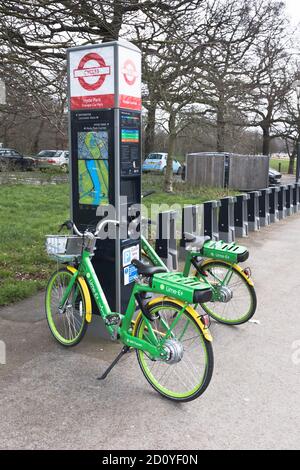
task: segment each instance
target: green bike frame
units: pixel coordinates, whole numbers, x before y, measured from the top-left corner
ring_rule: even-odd
[[[183,313],[190,303],[190,301],[182,303],[182,310],[176,315],[170,327],[166,324],[166,332],[161,340],[158,340],[154,332],[150,321],[143,315],[143,319],[146,325],[147,333],[147,340],[142,339],[132,335],[132,321],[136,310],[135,301],[135,293],[148,292],[158,293],[166,295],[166,293],[158,288],[153,288],[148,285],[135,283],[126,311],[124,316],[118,312],[121,322],[121,326],[111,325],[106,324],[106,328],[112,337],[115,333],[115,327],[121,342],[129,347],[144,351],[154,358],[164,358],[166,353],[163,348],[165,341],[172,336],[172,331]],[[63,309],[67,302],[73,287],[78,277],[81,276],[87,281],[101,316],[105,322],[106,317],[113,313],[110,308],[102,288],[93,267],[90,257],[89,251],[83,250],[81,261],[78,270],[75,271],[65,291],[59,307]],[[184,296],[188,295],[187,291],[182,290]]]

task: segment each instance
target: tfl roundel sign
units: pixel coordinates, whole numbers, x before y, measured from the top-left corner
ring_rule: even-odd
[[[139,50],[129,43],[125,45],[114,42],[81,47],[72,48],[68,50],[68,68],[70,100],[70,110],[108,109],[117,108],[136,110],[141,110],[141,56]]]
[[[134,63],[131,59],[125,60],[122,72],[125,80],[128,85],[134,85],[137,79],[137,74],[136,67]]]
[[[78,79],[78,81],[82,88],[89,91],[93,91],[99,89],[103,84],[107,76],[110,75],[110,66],[107,66],[103,57],[96,53],[92,52],[83,56],[78,64],[78,68],[73,71],[74,77]]]

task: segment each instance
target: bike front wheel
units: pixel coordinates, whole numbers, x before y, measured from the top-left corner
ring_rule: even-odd
[[[201,395],[209,385],[213,371],[213,352],[211,342],[206,339],[200,326],[197,314],[193,309],[185,309],[182,313],[182,304],[172,301],[164,301],[158,300],[153,302],[148,312],[155,318],[151,323],[156,338],[170,354],[168,360],[155,360],[142,350],[136,350],[137,358],[142,371],[149,384],[158,392],[166,398],[176,401],[185,402],[193,400]],[[143,317],[140,313],[136,319],[135,336],[148,341],[147,327]],[[170,339],[165,340],[166,333],[177,315],[181,315],[171,334]]]
[[[59,308],[65,291],[73,275],[67,268],[63,268],[54,272],[49,281],[46,291],[46,300],[45,304],[46,310],[46,315],[49,327],[52,334],[57,341],[64,346],[68,347],[73,346],[79,343],[85,334],[88,324],[86,320],[86,301],[84,293],[78,280],[75,283],[67,300],[66,304],[63,309]]]
[[[208,260],[201,266],[206,275],[205,280],[213,286],[214,290],[213,300],[207,303],[201,305],[204,311],[210,316],[221,323],[229,325],[239,325],[244,323],[251,319],[256,311],[257,301],[255,290],[249,283],[245,277],[236,266],[219,261]],[[199,278],[199,272],[195,275]]]

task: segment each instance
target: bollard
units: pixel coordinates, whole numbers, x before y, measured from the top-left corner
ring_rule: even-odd
[[[155,246],[155,249],[160,258],[161,258],[169,270],[178,270],[178,260],[176,238],[176,221],[177,213],[174,211],[166,211],[158,214],[157,230]]]
[[[270,224],[269,201],[269,196],[271,192],[271,188],[265,188],[267,189],[263,189],[260,191],[261,193],[259,197],[259,211],[260,225],[261,227],[266,226]]]
[[[247,202],[249,198],[249,194],[242,194],[237,196],[236,197],[236,202],[234,206],[234,218],[235,236],[238,237],[244,237],[248,236],[248,219]]]
[[[277,185],[276,187],[272,187],[269,196],[269,207],[270,219],[270,223],[273,223],[278,222],[279,218],[278,203],[278,196],[280,189]]]
[[[293,208],[293,194],[294,184],[289,184],[287,185],[286,194],[286,213],[288,217],[294,213]]]
[[[256,231],[260,230],[259,206],[259,201],[260,191],[252,191],[249,193],[248,208],[248,221],[249,231]]]
[[[224,241],[230,243],[234,242],[235,240],[234,214],[234,206],[236,201],[236,197],[228,196],[230,197],[221,198],[220,200],[221,204],[219,214],[219,238]]]
[[[294,184],[293,193],[293,212],[296,213],[299,211],[300,202],[299,201],[299,197],[300,183],[296,183]]]
[[[278,204],[279,218],[280,220],[286,217],[286,191],[287,187],[285,185],[281,185],[279,189],[278,198]]]
[[[221,201],[212,200],[214,201],[207,201],[203,204],[204,208],[204,234],[205,236],[209,236],[212,240],[218,241],[219,239],[218,216],[218,212],[221,205]]]
[[[186,253],[186,248],[187,242],[184,237],[184,233],[187,232],[197,236],[203,235],[204,231],[204,223],[203,204],[201,205],[197,205],[185,206],[182,210],[181,241],[180,239],[179,257],[181,260],[185,259]]]

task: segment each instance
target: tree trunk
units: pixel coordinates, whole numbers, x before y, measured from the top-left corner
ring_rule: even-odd
[[[156,108],[156,103],[148,107],[147,122],[145,129],[145,146],[144,151],[145,155],[147,155],[155,149],[155,130]]]
[[[107,28],[106,34],[104,36],[102,42],[109,42],[113,40],[118,40],[120,31],[122,27],[123,19],[123,10],[121,2],[118,0],[114,0],[113,3],[113,15],[112,19],[108,24],[107,20],[104,24],[104,22],[100,20],[100,28],[104,28],[103,27]]]
[[[44,127],[45,122],[42,118],[39,123],[39,125],[32,142],[30,150],[31,154],[34,155],[38,153],[39,148],[39,144],[41,133]]]
[[[270,127],[268,126],[264,126],[266,127],[262,127],[263,133],[263,143],[262,154],[268,156],[270,153],[270,144],[271,140],[270,135]]]
[[[219,102],[217,114],[217,151],[220,152],[225,152],[225,117],[224,106],[222,102]]]
[[[294,175],[294,168],[295,160],[297,153],[297,143],[296,146],[291,154],[290,153],[289,159],[288,174]]]
[[[175,123],[175,115],[171,114],[169,120],[169,125],[168,148],[168,153],[166,170],[165,174],[164,187],[165,192],[173,192],[173,159],[174,155],[176,138]]]

